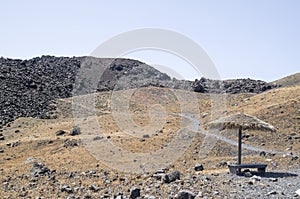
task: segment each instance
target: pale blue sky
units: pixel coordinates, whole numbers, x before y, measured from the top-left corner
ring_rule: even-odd
[[[0,36],[0,56],[15,58],[30,58],[46,54],[62,56],[77,56],[88,55],[103,42],[120,33],[140,28],[159,28],[173,30],[190,38],[199,44],[204,49],[214,62],[222,79],[247,77],[269,81],[300,71],[300,1],[296,0],[236,0],[178,1],[164,1],[160,0],[142,1],[138,0],[118,1],[87,1],[71,0],[67,1],[61,0],[42,1],[2,0],[0,4],[1,11],[0,16],[1,21]],[[194,73],[188,65],[168,55],[152,55],[145,52],[130,55],[130,57],[138,58],[151,64],[168,65],[174,66],[174,71],[191,80],[199,75]]]

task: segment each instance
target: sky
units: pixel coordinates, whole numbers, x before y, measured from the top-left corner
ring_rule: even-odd
[[[300,0],[226,0],[222,1],[218,0],[188,0],[184,1],[174,0],[153,0],[149,1],[131,0],[122,1],[113,0],[109,1],[95,0],[55,0],[47,1],[29,0],[25,1],[17,0],[2,0],[0,4],[1,11],[0,16],[1,23],[0,34],[0,56],[12,58],[28,59],[43,55],[68,56],[83,56],[90,55],[98,46],[117,35],[130,31],[143,28],[151,28],[171,30],[190,39],[201,47],[213,62],[219,74],[221,79],[244,78],[250,78],[271,81],[300,71]],[[195,71],[189,62],[169,52],[140,49],[123,56],[129,58],[138,59],[162,70],[172,68],[172,76],[179,76],[185,79],[191,79],[200,78],[201,73]]]

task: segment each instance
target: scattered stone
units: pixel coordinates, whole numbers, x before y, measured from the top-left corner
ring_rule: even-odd
[[[5,144],[8,145],[6,146],[13,148],[11,147],[15,147],[19,145],[21,143],[17,142],[13,142]]]
[[[27,164],[32,162],[36,159],[33,157],[28,157],[25,162],[25,164]]]
[[[67,148],[70,147],[78,147],[80,145],[80,141],[75,139],[66,139],[64,142],[63,146]]]
[[[140,192],[141,190],[140,189],[136,187],[132,187],[130,190],[130,198],[132,199],[136,199],[134,198],[140,197]]]
[[[0,149],[0,153],[4,153],[4,150],[1,146]]]
[[[269,181],[273,182],[277,182],[279,180],[276,178],[269,178]]]
[[[299,188],[296,192],[297,195],[300,196],[300,190]]]
[[[94,192],[98,192],[100,188],[93,184],[89,186],[89,190],[92,190]]]
[[[165,174],[163,173],[157,173],[159,174],[154,174],[153,177],[154,177],[158,180],[162,180],[164,178]]]
[[[288,151],[292,150],[292,146],[290,147],[289,147],[285,150]]]
[[[262,157],[265,157],[266,156],[266,152],[265,151],[261,151],[259,155]]]
[[[103,139],[103,137],[101,136],[97,136],[93,138],[93,141],[95,141]]]
[[[224,167],[228,165],[228,163],[226,161],[222,160],[219,164],[220,167]]]
[[[252,135],[248,134],[243,134],[242,138],[245,138],[247,139]]]
[[[204,118],[209,114],[205,112],[205,113],[202,114],[202,118]]]
[[[62,192],[73,193],[73,192],[72,188],[68,185],[62,185],[64,186],[60,186],[62,187],[60,188]]]
[[[260,181],[261,179],[261,177],[259,176],[253,175],[250,179],[257,181]]]
[[[300,136],[293,136],[293,139],[297,139],[296,140],[300,139]]]
[[[212,180],[211,179],[205,175],[201,176],[201,178],[204,182],[208,182]]]
[[[252,177],[253,176],[251,172],[245,172],[244,175],[246,177]]]
[[[155,174],[159,174],[162,173],[160,174],[165,173],[168,171],[168,168],[160,168],[162,169],[158,169],[155,173]]]
[[[81,131],[79,127],[76,126],[72,128],[69,134],[70,136],[74,136],[82,134],[81,133]]]
[[[20,193],[19,196],[22,197],[26,197],[28,193],[29,192],[24,191]]]
[[[194,199],[196,196],[197,195],[192,192],[187,190],[182,190],[180,191],[179,191],[176,197],[178,199]]]
[[[278,194],[277,191],[271,191],[266,194],[268,195],[277,195]]]
[[[46,167],[43,163],[40,163],[34,162],[31,168],[29,173],[30,173],[31,176],[41,176],[50,174],[50,169]]]
[[[151,195],[147,195],[149,194],[145,195],[145,199],[156,199],[156,197]]]
[[[4,136],[0,136],[0,140],[5,140]]]
[[[203,165],[199,163],[196,163],[194,167],[194,170],[197,171],[203,171],[204,169]]]
[[[144,137],[142,138],[146,138],[146,139],[151,137],[147,134],[146,134],[142,136]]]
[[[55,134],[57,135],[55,136],[60,136],[65,134],[66,132],[62,130],[57,131]]]
[[[169,183],[173,182],[177,180],[180,180],[180,178],[182,174],[178,171],[175,171],[169,174],[164,175],[162,179],[164,183]]]
[[[293,161],[297,160],[298,158],[298,156],[297,155],[293,155],[291,159]]]

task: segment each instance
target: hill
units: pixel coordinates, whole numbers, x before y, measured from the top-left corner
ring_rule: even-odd
[[[299,170],[300,162],[298,158],[299,152],[300,131],[299,126],[299,96],[300,86],[274,89],[260,94],[249,93],[233,94],[228,94],[225,101],[226,106],[219,110],[213,108],[214,99],[223,99],[223,94],[196,93],[180,90],[152,87],[95,93],[95,97],[89,94],[57,100],[55,112],[57,119],[46,119],[20,118],[1,130],[6,140],[0,141],[0,147],[2,151],[1,160],[0,178],[4,185],[0,189],[1,196],[14,198],[22,196],[26,197],[37,196],[60,198],[71,197],[84,197],[97,198],[101,196],[112,197],[122,195],[128,198],[133,187],[140,189],[142,196],[148,195],[163,198],[174,196],[180,190],[187,190],[215,198],[232,197],[267,197],[272,190],[283,190],[274,196],[293,197],[299,184]],[[226,162],[235,162],[237,147],[219,138],[205,156],[201,156],[210,139],[203,144],[205,139],[203,134],[197,133],[187,148],[183,148],[180,141],[177,146],[178,153],[174,154],[167,152],[163,158],[156,157],[155,153],[162,149],[168,149],[173,140],[181,136],[183,132],[178,133],[179,129],[189,126],[193,120],[189,121],[179,113],[194,115],[195,120],[199,120],[201,132],[205,132],[205,124],[211,120],[211,116],[216,110],[219,117],[242,111],[256,116],[272,124],[277,129],[277,133],[245,131],[243,142],[254,147],[254,150],[243,149],[243,162],[248,163],[258,162],[268,164],[269,177],[261,178],[257,181],[246,177],[237,177],[227,174]],[[134,166],[142,161],[144,163],[151,160],[155,164],[163,163],[162,160],[173,160],[161,169],[135,173],[141,169]],[[144,153],[145,160],[136,159],[136,164],[133,158],[125,155],[126,161],[110,152],[118,147],[132,154],[137,154],[136,158]],[[121,112],[117,112],[114,108],[119,99],[125,100],[129,105],[127,117]],[[178,170],[182,175],[181,179],[170,183],[162,181],[163,176]],[[74,106],[77,103],[90,114],[82,118],[73,117]],[[81,135],[69,135],[77,119],[81,122]],[[95,108],[91,110],[84,105],[91,96],[96,98]],[[220,136],[236,141],[236,135],[232,132],[221,132]],[[194,166],[200,162],[206,170],[199,172],[195,171]],[[106,141],[113,144],[114,148],[104,148],[100,145]],[[44,163],[40,170],[33,162]],[[84,139],[88,137],[92,138],[87,143]],[[130,117],[132,121],[122,120]],[[99,127],[94,123],[95,118],[98,123]],[[57,134],[62,130],[67,133]],[[161,106],[164,111],[160,110],[157,105]],[[162,113],[156,116],[156,112]],[[157,125],[162,121],[163,125]],[[118,100],[113,102],[114,97]],[[182,98],[188,100],[178,100]],[[261,149],[266,153],[261,153]],[[36,170],[36,174],[31,173]],[[249,185],[250,180],[253,185]]]
[[[283,87],[257,80],[244,79],[220,81],[203,78],[193,81],[176,80],[139,61],[124,59],[101,59],[89,57],[72,58],[45,56],[28,60],[0,59],[0,87],[1,95],[0,114],[2,122],[0,130],[0,195],[4,198],[138,198],[138,194],[145,198],[181,198],[177,194],[190,195],[192,199],[197,193],[199,198],[293,198],[300,185],[300,158],[300,108],[299,99],[300,86]],[[276,133],[253,131],[243,131],[243,163],[268,163],[266,176],[260,176],[254,171],[246,172],[244,176],[234,176],[228,173],[226,165],[237,161],[236,131],[208,131],[206,124],[212,120],[238,112],[243,112],[257,117],[273,125],[276,129]],[[96,79],[97,87],[84,87],[80,89],[81,84],[74,84],[81,71],[86,68],[87,73],[95,65],[104,74]]]
[[[279,86],[260,81],[247,79],[228,81],[211,80],[204,78],[193,81],[187,81],[172,79],[166,74],[160,72],[147,64],[134,60],[85,57],[73,57],[71,58],[65,57],[43,56],[27,60],[10,59],[0,58],[0,128],[4,125],[14,120],[19,117],[32,117],[45,119],[55,117],[52,113],[53,109],[52,103],[59,98],[66,98],[75,95],[80,95],[98,91],[105,91],[120,90],[152,86],[167,88],[173,88],[204,93],[240,93],[244,92],[259,93]],[[90,77],[83,77],[80,79],[81,75],[86,73],[93,76],[92,82]],[[98,72],[91,71],[91,67]],[[91,86],[95,83],[97,85]]]
[[[286,77],[282,78],[278,80],[276,80],[272,82],[269,83],[273,84],[277,84],[281,85],[285,87],[291,86],[300,85],[300,73],[295,73],[297,74],[290,75]]]

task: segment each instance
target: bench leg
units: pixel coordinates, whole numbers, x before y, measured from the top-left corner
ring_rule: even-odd
[[[237,174],[237,169],[234,167],[229,166],[230,173]]]
[[[258,172],[261,173],[265,173],[266,169],[267,168],[258,168]]]
[[[229,169],[230,173],[237,174],[237,170],[236,167],[229,167]]]

